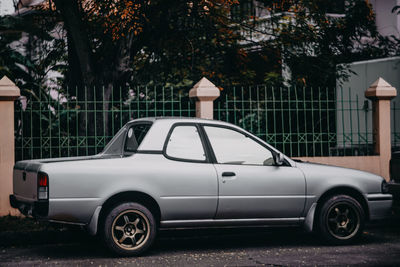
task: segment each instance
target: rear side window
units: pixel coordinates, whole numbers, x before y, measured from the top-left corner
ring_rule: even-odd
[[[165,152],[167,156],[177,159],[191,161],[205,161],[206,158],[203,146],[196,126],[188,125],[183,125],[179,126],[175,126],[173,130],[167,141],[166,151]]]
[[[125,142],[124,151],[127,152],[134,152],[136,151],[146,135],[151,126],[151,124],[135,124],[130,127],[127,132]]]

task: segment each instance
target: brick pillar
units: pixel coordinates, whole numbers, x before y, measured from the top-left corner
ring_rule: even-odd
[[[18,213],[16,209],[11,208],[9,201],[9,195],[13,193],[12,183],[14,159],[14,102],[20,95],[20,90],[14,83],[5,76],[0,81],[0,216],[9,215],[17,215]]]
[[[374,152],[380,156],[380,161],[381,175],[388,181],[390,178],[389,164],[391,157],[391,113],[390,102],[397,94],[397,90],[393,87],[382,78],[378,78],[365,92],[366,97],[372,100],[373,114],[373,130]]]
[[[196,98],[196,117],[201,118],[209,119],[213,119],[213,101],[220,96],[220,90],[212,83],[207,79],[204,76],[199,82],[195,84],[193,88],[189,92],[189,98]]]

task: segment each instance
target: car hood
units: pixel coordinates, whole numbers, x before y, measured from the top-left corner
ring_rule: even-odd
[[[350,186],[358,189],[365,193],[380,193],[382,181],[384,180],[381,176],[368,172],[347,168],[308,162],[296,162],[296,166],[304,173],[309,190],[312,191],[318,187],[322,186],[326,188],[341,186]]]
[[[296,166],[301,169],[308,170],[318,170],[323,171],[321,170],[348,175],[352,175],[361,176],[366,177],[364,176],[372,177],[375,179],[382,179],[382,177],[378,175],[368,172],[350,168],[342,167],[331,165],[324,164],[311,162],[305,162],[301,161],[303,162],[296,162]]]

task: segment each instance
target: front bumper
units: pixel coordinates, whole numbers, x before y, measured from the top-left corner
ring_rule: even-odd
[[[10,195],[9,198],[11,207],[18,209],[21,213],[27,216],[31,216],[40,219],[38,218],[43,218],[47,216],[48,214],[49,207],[49,203],[47,200],[43,201],[39,201],[29,202],[20,200],[14,195]]]
[[[391,194],[369,194],[367,197],[368,201],[369,213],[369,219],[372,220],[379,220],[387,218],[391,216],[392,214],[393,198]]]
[[[393,209],[395,214],[398,215],[400,214],[400,183],[390,182],[389,184],[388,182],[389,193],[393,195]]]

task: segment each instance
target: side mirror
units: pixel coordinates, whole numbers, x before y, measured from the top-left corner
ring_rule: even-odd
[[[284,156],[283,154],[279,152],[280,153],[274,153],[273,156],[274,161],[276,166],[282,166],[284,163]]]

